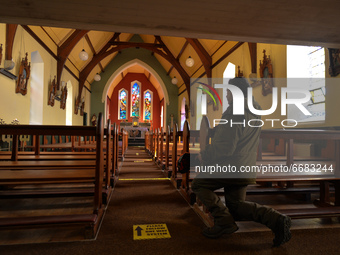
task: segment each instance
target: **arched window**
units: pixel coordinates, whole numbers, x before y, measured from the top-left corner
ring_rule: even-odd
[[[140,96],[141,86],[140,82],[136,81],[135,81],[131,83],[131,117],[139,117],[140,115]]]
[[[127,106],[128,94],[127,90],[123,89],[120,89],[118,93],[118,111],[119,111],[118,114],[119,119],[127,119]]]
[[[161,120],[161,127],[163,127],[164,118],[162,117],[164,116],[163,111],[164,110],[162,105],[161,110],[161,116],[160,114]]]
[[[66,103],[66,125],[72,125],[72,120],[73,112],[73,104],[74,106],[73,99],[73,87],[71,81],[69,81],[66,83],[67,89],[67,94],[68,92]]]
[[[196,106],[196,130],[199,130],[202,118],[202,108],[200,103],[197,103]],[[197,102],[201,102],[202,95],[202,91],[201,89],[197,89],[196,96],[196,98]],[[201,85],[198,87],[202,87]]]
[[[147,89],[144,93],[144,120],[148,120],[148,121],[152,120],[152,91],[148,90]]]
[[[186,109],[185,111],[186,98],[184,97],[181,104],[181,129],[179,129],[183,131],[184,124],[186,119]]]
[[[43,124],[43,107],[44,85],[44,63],[38,51],[36,51],[31,53],[31,61],[32,65],[31,70],[31,77],[30,86],[31,92],[30,96],[31,98],[30,103],[31,101],[30,108],[30,117],[29,124]]]
[[[324,122],[326,117],[325,98],[326,93],[325,78],[325,49],[322,47],[300,46],[287,45],[287,87],[295,89],[304,89],[309,90],[311,97],[310,101],[303,105],[307,108],[306,109],[313,115],[305,115],[297,109],[295,105],[287,105],[288,112],[287,116],[289,119],[293,119],[301,123],[302,122],[306,123],[311,122]]]
[[[235,78],[236,71],[236,67],[234,63],[229,62],[223,74],[223,82],[224,84],[228,84],[229,80],[233,78]],[[227,109],[229,105],[227,101],[226,96],[227,90],[223,91],[222,102],[223,100],[223,107],[222,112],[223,112]]]

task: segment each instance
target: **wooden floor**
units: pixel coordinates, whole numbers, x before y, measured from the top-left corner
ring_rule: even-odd
[[[92,197],[69,197],[67,198],[52,198],[30,199],[0,199],[0,218],[9,217],[14,217],[22,215],[26,216],[43,214],[46,215],[77,213],[85,213],[92,209]],[[4,229],[0,229],[0,245],[10,245],[26,243],[68,242],[79,241],[84,241],[83,228],[64,226],[57,229],[55,228],[18,229],[12,230]],[[248,200],[271,206],[276,209],[289,208],[295,208],[302,205],[306,207],[311,207],[313,199],[317,198],[317,194],[312,194],[312,201],[306,201],[306,197],[302,195],[256,195],[248,196]],[[339,218],[315,218],[311,219],[292,220],[292,229],[338,228],[340,229]],[[260,224],[252,222],[238,222],[240,232],[271,231]],[[145,154],[139,155],[134,152],[137,157],[128,157],[121,163],[127,167],[132,162],[140,162],[140,167],[147,169],[147,166],[154,163],[150,159],[145,158]],[[112,196],[115,196],[114,190]],[[130,147],[130,152],[133,150]]]

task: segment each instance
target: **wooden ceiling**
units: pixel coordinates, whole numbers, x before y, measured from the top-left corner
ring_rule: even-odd
[[[133,46],[127,46],[126,42],[135,34],[139,34],[145,42],[144,48],[152,49],[158,59],[170,76],[179,78],[179,86],[187,83],[187,79],[200,69],[207,71],[207,67],[212,65],[211,57],[218,48],[227,41],[231,50],[239,42],[257,42],[287,44],[315,45],[340,48],[340,40],[338,11],[340,6],[340,2],[333,0],[320,1],[316,0],[290,0],[262,1],[244,0],[240,1],[220,0],[203,1],[191,0],[177,0],[165,1],[151,0],[141,2],[136,0],[115,1],[101,0],[94,1],[86,0],[30,0],[20,1],[15,0],[2,2],[0,10],[0,23],[29,25],[30,29],[50,47],[60,50],[70,37],[77,41],[64,63],[69,69],[78,69],[80,82],[92,82],[95,74],[102,72],[105,67],[114,57],[118,50]],[[79,59],[78,55],[83,47],[90,55],[89,60],[85,63]],[[187,68],[184,63],[189,54],[196,59],[196,65],[192,68]],[[112,53],[99,60],[99,55],[104,53],[103,49]],[[76,35],[76,31],[84,31]],[[201,38],[192,40],[187,38]]]
[[[195,0],[166,0],[162,1],[156,0],[141,1],[137,0],[114,1],[104,0],[47,0],[13,0],[11,1],[1,1],[0,16],[0,22],[5,23],[38,25],[81,29],[86,30],[120,32],[138,34],[150,34],[207,39],[290,44],[315,44],[330,47],[340,47],[340,35],[338,30],[340,23],[339,16],[340,2],[336,0],[284,0],[266,1],[242,0],[238,1],[224,0],[199,1]]]
[[[94,84],[94,77],[96,73],[101,74],[118,53],[130,48],[143,48],[149,50],[157,59],[171,78],[176,77],[178,80],[177,86],[181,87],[181,91],[190,86],[190,77],[196,77],[206,73],[210,78],[213,65],[213,57],[215,53],[223,48],[222,53],[228,52],[230,54],[243,43],[238,42],[217,40],[187,38],[166,36],[150,35],[138,35],[142,40],[142,42],[135,42],[130,40],[135,34],[84,30],[41,26],[22,25],[22,27],[52,54],[58,62],[57,79],[60,83],[62,71],[64,67],[78,77],[80,86]],[[130,66],[114,79],[112,88],[116,85],[123,79],[127,72],[135,72],[144,73],[148,79],[152,82],[158,91],[160,98],[164,97],[161,87],[157,80],[148,70],[139,65]],[[88,61],[83,61],[78,57],[83,48],[89,55]],[[190,67],[186,66],[185,61],[189,56],[195,60],[194,66]],[[216,59],[226,58],[226,55]],[[9,26],[13,29],[16,25]]]

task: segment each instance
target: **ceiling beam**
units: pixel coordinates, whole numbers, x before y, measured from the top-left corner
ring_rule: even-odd
[[[154,44],[158,43],[157,42],[157,39],[155,37]],[[154,56],[154,52],[151,52],[151,55]]]
[[[57,54],[58,58],[57,63],[57,84],[58,90],[60,85],[62,72],[64,68],[64,66],[69,55],[75,46],[83,37],[83,36],[89,32],[89,30],[82,30],[76,29],[68,38],[57,50]]]
[[[242,45],[245,43],[243,42],[239,42],[237,43],[227,52],[219,59],[210,67],[214,68],[215,67],[231,54]]]
[[[78,95],[78,99],[80,99],[85,82],[88,76],[95,66],[103,59],[113,53],[112,49],[108,50],[112,45],[115,41],[117,39],[119,39],[120,33],[115,33],[112,37],[103,47],[97,54],[93,56],[92,60],[87,64],[79,74],[79,80]]]
[[[119,35],[117,32],[113,37],[101,50],[98,54],[94,56],[88,65],[80,72],[79,79],[79,92],[78,97],[80,97],[86,79],[95,66],[103,59],[112,54],[121,50],[131,48],[143,48],[152,51],[157,54],[161,56],[171,63],[177,70],[181,76],[185,84],[187,89],[189,90],[190,84],[190,78],[178,61],[174,57],[166,46],[162,42],[160,36],[157,40],[161,42],[161,44],[146,43],[126,42],[116,42],[115,40]],[[112,44],[113,48],[109,49]]]
[[[91,50],[93,55],[96,55],[96,52],[90,39],[87,33],[85,36],[85,38]],[[101,70],[101,72],[104,72],[104,69],[101,63],[98,64]]]
[[[176,58],[177,61],[179,61],[180,57],[183,55],[184,51],[188,45],[189,43],[190,42],[186,41],[185,42],[177,57]],[[172,65],[167,73],[167,75],[169,75],[174,67],[173,65]]]
[[[25,31],[33,37],[47,52],[53,57],[57,60],[58,59],[56,54],[39,38],[27,25],[21,25]]]
[[[16,32],[17,28],[18,25],[14,24],[6,24],[6,45],[5,56],[5,60],[12,60],[13,56],[12,58],[13,45]]]
[[[29,34],[47,51],[54,59],[58,61],[58,57],[42,40],[26,25],[21,25],[26,31]],[[79,81],[79,77],[74,74],[67,66],[64,66],[65,69],[78,81]],[[71,61],[70,62],[73,64]]]
[[[40,26],[40,27],[44,32],[50,39],[57,47],[59,46],[50,35],[45,29],[43,26]]]
[[[130,49],[130,47],[143,48],[153,47],[158,48],[163,48],[166,46],[163,44],[151,43],[147,43],[131,42],[120,42],[114,41],[116,42],[112,42],[111,45],[116,46],[122,45],[123,46],[129,46]]]
[[[165,55],[163,51],[160,51],[160,53],[156,52],[154,53],[157,53],[162,56],[170,62],[178,72],[182,78],[187,90],[189,91],[190,87],[190,76],[189,76],[181,65],[179,61],[179,60],[176,59],[167,47],[162,40],[160,36],[155,36],[155,37],[159,43],[160,43],[165,46],[164,47],[163,49],[166,53]]]
[[[239,42],[237,43],[227,52],[211,66],[212,69],[216,67],[219,64],[226,58],[242,45],[245,43],[243,42]],[[205,72],[201,74],[193,83],[194,83],[205,75],[207,74]]]
[[[253,73],[257,73],[257,43],[248,43],[250,53],[251,67],[251,72]]]
[[[185,39],[191,44],[191,45],[194,49],[198,55],[205,69],[205,71],[208,79],[212,77],[212,58],[203,46],[199,41],[198,39],[188,38]]]

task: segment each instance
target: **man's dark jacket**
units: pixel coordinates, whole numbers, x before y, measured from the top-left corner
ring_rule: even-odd
[[[218,124],[213,130],[213,135],[211,140],[211,144],[207,145],[206,149],[201,153],[201,157],[205,165],[216,166],[217,163],[220,166],[235,166],[236,173],[213,174],[211,177],[223,178],[230,179],[230,184],[245,185],[255,183],[256,173],[240,173],[241,166],[255,166],[261,128],[259,127],[252,127],[249,125],[256,126],[261,126],[260,117],[250,112],[250,111],[245,103],[245,108],[244,115],[233,115],[233,107],[229,106],[220,119],[228,120],[228,124]],[[255,109],[261,109],[258,103],[253,99],[253,105]],[[245,123],[245,125],[241,124],[234,124],[237,123]],[[253,120],[248,124],[248,122],[249,120]],[[231,120],[233,124],[231,128]]]

